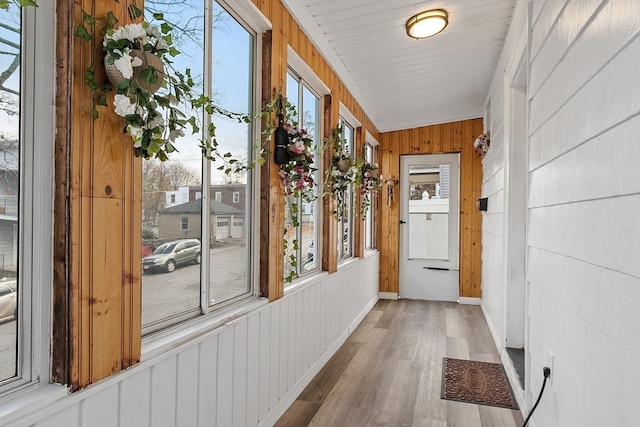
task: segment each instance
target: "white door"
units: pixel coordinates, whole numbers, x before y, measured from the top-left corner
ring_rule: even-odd
[[[401,156],[400,199],[400,251],[399,298],[448,301],[458,301],[459,294],[459,154],[433,154]]]

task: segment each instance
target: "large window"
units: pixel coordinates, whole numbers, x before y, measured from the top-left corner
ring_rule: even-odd
[[[354,194],[353,185],[350,185],[345,192],[344,196],[345,206],[343,214],[338,216],[338,236],[337,255],[339,261],[353,256],[354,202]],[[356,155],[355,150],[355,142],[354,129],[344,118],[340,117],[339,125],[342,130],[342,138],[343,144],[342,151],[350,153],[352,158]]]
[[[320,216],[318,187],[315,187],[315,200],[305,200],[301,197],[288,196],[285,202],[286,234],[285,277],[301,276],[320,268],[320,244],[319,240]],[[296,109],[298,116],[290,119],[306,130],[313,140],[316,160],[321,158],[318,152],[318,143],[321,139],[320,98],[318,94],[312,90],[307,82],[300,77],[295,70],[289,69],[286,90],[288,100]],[[314,166],[317,170],[313,173],[314,181],[321,186],[321,176],[320,165],[317,161]]]
[[[375,244],[374,239],[375,235],[374,230],[374,223],[375,225],[374,216],[375,208],[377,200],[377,195],[371,193],[371,202],[368,206],[365,213],[366,217],[364,227],[365,233],[365,249],[375,249]],[[365,147],[364,158],[367,163],[376,163],[375,149],[376,145],[368,140],[366,140]]]
[[[8,10],[0,10],[0,271],[0,396],[26,384],[41,381],[46,383],[48,378],[49,320],[50,316],[52,209],[53,110],[54,64],[54,2],[41,2],[41,7],[20,9],[9,1]],[[48,70],[37,75],[39,70]]]
[[[230,153],[230,157],[212,161],[202,159],[199,144],[202,135],[186,136],[177,141],[178,153],[172,153],[169,162],[145,161],[143,183],[144,243],[152,253],[143,259],[143,333],[148,333],[244,299],[254,296],[253,276],[255,256],[250,256],[254,243],[252,238],[255,172],[246,170],[224,173],[229,166],[225,161],[232,157],[245,164],[253,157],[252,147],[259,137],[252,125],[224,117],[204,115],[201,129],[206,129],[210,123],[216,127],[216,142],[221,153]],[[181,53],[174,63],[177,69],[191,69],[193,78],[216,104],[228,111],[252,115],[256,104],[257,70],[260,38],[256,30],[225,4],[214,1],[188,0],[177,4],[148,2],[148,12],[162,11],[166,19],[187,27],[184,37],[176,42]],[[179,205],[165,207],[155,201],[165,201],[163,193],[189,187],[188,199]]]

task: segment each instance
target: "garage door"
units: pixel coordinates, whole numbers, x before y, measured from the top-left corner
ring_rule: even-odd
[[[231,227],[231,237],[236,238],[241,238],[245,236],[243,236],[244,222],[244,218],[233,217]]]
[[[217,217],[216,235],[216,239],[224,239],[230,237],[230,217]]]

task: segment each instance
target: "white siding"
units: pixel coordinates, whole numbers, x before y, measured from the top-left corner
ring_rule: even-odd
[[[167,350],[158,350],[134,367],[51,404],[31,405],[22,412],[0,419],[2,426],[67,427],[71,426],[112,427],[215,426],[219,427],[273,425],[350,334],[378,299],[378,253],[372,253],[362,260],[356,260],[330,275],[322,275],[316,280],[292,290],[281,299],[264,305],[211,330],[198,331],[195,338],[168,345]]]
[[[529,112],[527,270],[527,312],[525,408],[528,412],[537,397],[542,381],[542,368],[550,363],[549,352],[554,354],[552,378],[533,417],[531,426],[637,426],[637,408],[640,396],[640,180],[640,3],[630,0],[531,1],[528,92]],[[497,345],[503,350],[508,286],[503,266],[510,262],[505,249],[503,209],[509,204],[504,194],[508,156],[503,152],[509,132],[509,62],[519,57],[517,27],[513,25],[491,88],[491,149],[484,160],[483,196],[488,197],[490,210],[483,217],[483,308]],[[527,8],[519,1],[515,19],[521,19]]]

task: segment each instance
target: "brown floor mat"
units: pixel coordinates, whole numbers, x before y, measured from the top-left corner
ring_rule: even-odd
[[[447,358],[443,358],[443,369],[441,393],[442,399],[516,409],[517,405],[512,393],[502,365],[500,364]]]

